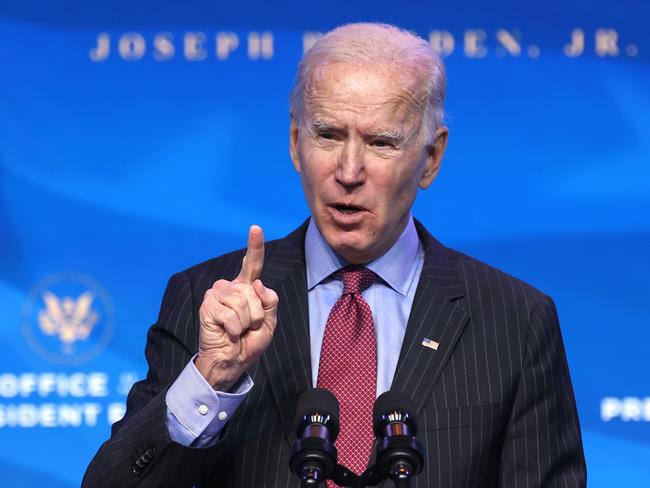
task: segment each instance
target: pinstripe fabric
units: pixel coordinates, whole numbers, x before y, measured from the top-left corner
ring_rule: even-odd
[[[413,487],[489,487],[584,486],[586,474],[577,414],[556,313],[551,299],[518,280],[473,259],[441,246],[420,224],[416,223],[425,251],[425,260],[392,387],[413,397],[419,414],[420,438],[427,452],[425,467]],[[205,449],[186,448],[170,441],[165,422],[165,392],[198,348],[198,311],[205,292],[218,278],[233,279],[239,271],[243,250],[216,258],[173,276],[165,293],[158,322],[150,328],[145,352],[150,368],[146,379],[136,384],[128,396],[126,418],[114,425],[111,438],[103,444],[87,470],[82,486],[95,487],[171,486],[250,487],[299,487],[288,470],[289,451],[294,439],[291,423],[299,395],[311,386],[306,278],[303,246],[306,224],[285,239],[268,243],[262,281],[279,294],[278,325],[270,346],[250,372],[256,385],[229,422],[218,445]],[[153,458],[137,477],[132,473],[132,464],[153,447]],[[437,351],[421,346],[424,336],[440,343]]]

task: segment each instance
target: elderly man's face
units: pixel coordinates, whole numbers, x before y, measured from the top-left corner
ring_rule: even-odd
[[[414,80],[400,71],[338,63],[322,66],[313,79],[300,126],[292,119],[290,135],[291,156],[296,170],[300,173],[307,202],[318,229],[331,247],[340,255],[352,263],[366,263],[375,259],[391,247],[404,229],[418,189],[428,187],[436,176],[447,141],[447,128],[438,129],[435,144],[427,147],[420,136],[422,117],[413,97]]]

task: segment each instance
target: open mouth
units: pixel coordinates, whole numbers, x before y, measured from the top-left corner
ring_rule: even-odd
[[[359,207],[343,205],[335,205],[334,208],[338,211],[345,214],[354,214],[363,210],[363,209],[359,208]]]

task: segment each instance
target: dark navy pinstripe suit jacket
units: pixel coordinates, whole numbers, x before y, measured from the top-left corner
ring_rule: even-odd
[[[426,448],[426,463],[414,486],[421,487],[584,487],[586,472],[576,407],[554,304],[549,297],[520,281],[478,261],[444,247],[417,222],[418,231],[425,250],[425,261],[413,304],[392,388],[412,396],[417,407],[420,439]],[[299,487],[298,481],[288,471],[288,455],[293,442],[292,421],[298,397],[311,386],[310,357],[303,226],[286,238],[268,243],[262,281],[280,295],[277,330],[268,349],[250,372],[256,385],[226,427],[220,444],[208,449],[187,448],[171,441],[166,427],[165,392],[198,348],[198,313],[205,291],[219,278],[233,279],[239,271],[244,250],[218,257],[172,276],[165,293],[158,321],[149,330],[145,354],[150,367],[146,379],[134,385],[128,397],[126,418],[114,425],[111,438],[103,444],[85,473],[83,487],[190,487]],[[437,351],[420,346],[424,336],[440,343]]]

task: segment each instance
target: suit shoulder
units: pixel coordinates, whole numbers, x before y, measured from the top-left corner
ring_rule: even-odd
[[[523,305],[529,310],[539,301],[544,299],[551,300],[546,294],[530,284],[508,273],[471,256],[458,251],[447,248],[451,254],[455,256],[459,265],[459,269],[467,291],[470,296],[478,296],[507,303]]]
[[[456,261],[458,272],[463,283],[465,296],[457,302],[471,317],[474,329],[481,333],[486,330],[495,331],[510,331],[501,335],[497,333],[490,340],[498,340],[509,337],[520,337],[518,344],[525,344],[534,316],[542,311],[555,313],[555,305],[550,297],[538,289],[524,281],[475,258],[454,250],[450,250]],[[553,323],[547,321],[545,326]]]
[[[440,276],[447,278],[447,284],[460,285],[469,299],[473,302],[493,303],[498,300],[509,308],[512,304],[523,305],[530,310],[536,302],[545,298],[551,301],[544,293],[533,286],[521,280],[478,259],[446,246],[432,236],[421,222],[416,220],[415,224],[426,254],[434,257]]]

